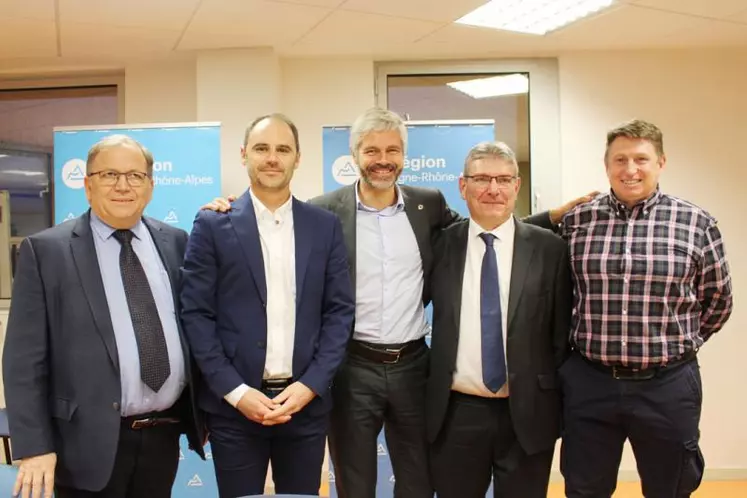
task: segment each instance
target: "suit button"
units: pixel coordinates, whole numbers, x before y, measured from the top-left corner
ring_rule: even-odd
[[[114,402],[112,406],[115,411],[119,411],[120,409],[120,403],[116,402]]]
[[[266,345],[266,342],[264,341],[258,341],[257,343],[257,347],[260,349],[265,349]]]

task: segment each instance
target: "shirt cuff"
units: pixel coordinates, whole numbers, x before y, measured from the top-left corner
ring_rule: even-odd
[[[223,397],[224,399],[235,408],[236,408],[239,402],[243,396],[250,388],[245,384],[241,384],[233,390]]]

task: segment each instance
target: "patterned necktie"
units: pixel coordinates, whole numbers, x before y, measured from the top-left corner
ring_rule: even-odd
[[[479,235],[486,244],[486,250],[482,262],[480,296],[481,316],[481,341],[483,382],[491,392],[496,393],[506,383],[506,365],[503,341],[502,316],[496,252],[493,245],[495,236],[489,233],[483,233]]]
[[[157,307],[144,270],[134,250],[131,242],[134,234],[129,230],[117,230],[113,235],[121,244],[120,259],[120,270],[137,344],[140,362],[140,372],[142,381],[154,392],[158,392],[170,375],[170,366],[167,348],[163,330]]]

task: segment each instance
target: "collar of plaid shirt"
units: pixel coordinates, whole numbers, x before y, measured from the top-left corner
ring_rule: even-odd
[[[619,200],[611,188],[609,192],[608,201],[609,206],[618,213],[630,213],[639,210],[646,212],[649,211],[661,200],[662,194],[658,184],[655,190],[647,199],[638,202],[631,208],[627,207],[623,202]]]

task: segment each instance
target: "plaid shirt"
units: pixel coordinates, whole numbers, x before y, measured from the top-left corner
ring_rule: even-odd
[[[574,301],[571,342],[582,355],[596,362],[642,369],[659,366],[699,347],[725,324],[732,311],[731,280],[720,233],[714,218],[698,207],[680,199],[663,194],[658,189],[652,196],[630,209],[617,200],[612,192],[572,209],[563,219],[559,232],[569,243],[572,271],[574,275]]]

